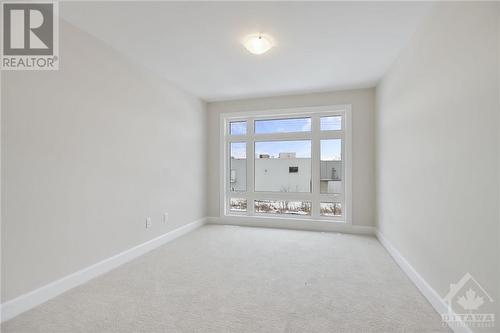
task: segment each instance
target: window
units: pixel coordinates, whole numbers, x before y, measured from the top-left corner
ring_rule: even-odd
[[[334,130],[341,130],[342,128],[342,117],[340,116],[331,116],[327,117],[321,117],[320,120],[320,129],[321,131]]]
[[[289,110],[284,115],[282,110],[263,112],[253,112],[234,114],[224,114],[221,119],[224,130],[221,138],[225,148],[222,163],[224,172],[221,182],[221,192],[222,212],[227,215],[262,216],[277,216],[295,219],[311,219],[344,222],[349,222],[350,206],[350,177],[351,173],[350,156],[350,106],[332,106]]]
[[[246,142],[232,142],[230,145],[230,188],[232,192],[237,192],[246,191]]]
[[[343,186],[342,185],[342,139],[328,139],[320,141],[320,189],[321,193],[342,193]]]
[[[255,142],[255,154],[256,154],[254,171],[255,187],[255,191],[284,192],[311,192],[311,140],[302,140],[300,141],[263,141]],[[289,177],[290,167],[298,164],[301,166],[301,173],[296,177]]]
[[[255,200],[255,212],[259,213],[274,214],[302,215],[311,215],[311,202],[294,201],[274,200]]]
[[[230,125],[230,134],[233,135],[245,135],[246,133],[246,121],[239,121],[235,122],[231,122]]]
[[[258,120],[255,121],[255,134],[281,133],[300,132],[311,131],[311,118],[289,118],[285,119]]]
[[[336,203],[330,202],[326,203],[322,202],[320,204],[320,214],[323,216],[342,216],[342,214],[341,203]]]
[[[230,210],[234,212],[246,212],[247,210],[247,201],[246,199],[236,198],[231,198],[230,201]]]

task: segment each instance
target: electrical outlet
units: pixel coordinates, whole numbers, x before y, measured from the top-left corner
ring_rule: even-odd
[[[152,221],[150,217],[147,217],[146,220],[146,229],[147,229],[151,228],[152,224]]]
[[[168,213],[164,213],[163,216],[163,223],[167,223],[169,218],[169,214]]]

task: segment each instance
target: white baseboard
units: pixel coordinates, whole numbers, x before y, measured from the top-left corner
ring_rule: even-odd
[[[377,230],[376,237],[383,246],[393,258],[403,271],[421,292],[439,314],[448,313],[448,307],[442,298],[410,264],[390,242],[385,237],[381,232]],[[473,331],[468,327],[464,325],[457,325],[450,328],[456,333],[473,333]]]
[[[298,219],[266,217],[228,216],[222,217],[208,217],[207,222],[211,224],[233,225],[240,226],[272,228],[287,229],[311,231],[339,232],[344,233],[358,234],[371,235],[375,235],[375,228],[367,226],[358,226],[341,222],[332,222],[320,220]]]
[[[192,231],[200,227],[206,223],[206,218],[203,218],[168,232],[160,236],[143,243],[118,254],[53,282],[9,301],[1,305],[1,322],[6,321],[47,301],[61,294],[94,278],[118,267],[160,246]]]

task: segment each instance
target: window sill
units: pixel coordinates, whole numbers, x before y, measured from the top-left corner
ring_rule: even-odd
[[[344,217],[333,218],[327,217],[319,218],[315,218],[302,215],[295,215],[285,216],[265,214],[260,214],[251,216],[243,214],[234,213],[225,214],[222,218],[250,219],[257,219],[274,220],[293,221],[297,221],[311,223],[334,223],[347,224]]]
[[[338,220],[332,220],[296,218],[288,218],[269,216],[226,215],[221,217],[212,217],[208,218],[208,222],[212,224],[228,225],[254,227],[300,230],[327,232],[335,232],[356,234],[371,235],[375,235],[375,228],[371,226],[362,226],[352,225],[351,223]]]

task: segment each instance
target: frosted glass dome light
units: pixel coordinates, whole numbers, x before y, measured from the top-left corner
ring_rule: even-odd
[[[248,36],[247,35],[246,41],[245,39],[244,45],[247,50],[253,54],[259,55],[264,53],[271,49],[273,45],[272,39],[268,36],[261,34],[256,34]]]

